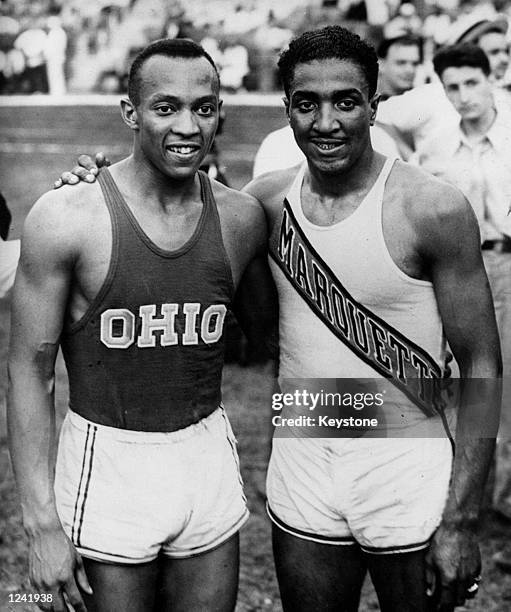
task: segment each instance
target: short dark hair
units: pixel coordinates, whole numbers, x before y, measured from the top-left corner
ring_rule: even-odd
[[[376,91],[378,75],[378,59],[374,48],[361,39],[358,35],[340,26],[334,25],[306,32],[291,41],[288,48],[281,53],[278,63],[279,73],[287,96],[288,96],[292,82],[296,65],[316,60],[330,59],[351,60],[359,66],[364,74],[369,88],[369,97],[373,96]]]
[[[157,40],[145,47],[135,58],[131,66],[128,79],[128,95],[133,104],[136,106],[140,103],[140,72],[143,65],[150,57],[157,55],[162,55],[174,58],[194,59],[203,57],[210,63],[214,70],[219,84],[219,75],[218,70],[212,58],[203,47],[189,39],[183,38],[176,39],[163,39]]]
[[[487,77],[491,71],[488,58],[482,49],[473,43],[462,43],[456,45],[448,46],[441,49],[436,53],[433,59],[434,70],[441,80],[443,72],[450,67],[456,67],[458,68],[466,66],[476,68],[480,68]]]
[[[422,41],[419,37],[408,34],[386,39],[384,39],[381,41],[377,48],[377,56],[382,59],[385,59],[387,57],[389,49],[394,45],[405,46],[415,46],[418,48],[420,59],[422,56]]]

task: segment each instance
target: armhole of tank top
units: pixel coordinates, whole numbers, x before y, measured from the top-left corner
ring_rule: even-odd
[[[111,223],[111,227],[112,243],[109,266],[106,276],[98,292],[91,302],[85,313],[79,320],[68,326],[67,331],[68,334],[74,334],[83,328],[95,313],[99,305],[105,297],[110,289],[118,265],[119,243],[119,226],[116,205],[111,191],[113,182],[111,175],[107,168],[103,168],[98,175],[98,179],[109,214]]]
[[[428,287],[432,286],[431,282],[412,277],[405,273],[395,262],[388,248],[383,229],[383,203],[385,192],[385,187],[388,179],[397,160],[396,158],[387,158],[380,177],[382,181],[378,189],[376,223],[376,230],[378,238],[380,241],[383,253],[390,267],[400,279],[406,282],[417,286]]]
[[[209,177],[204,172],[199,170],[198,172],[201,188],[201,193],[204,205],[207,206],[207,214],[211,215],[211,219],[216,226],[221,242],[221,248],[231,287],[231,296],[234,297],[235,289],[232,269],[227,251],[225,246],[220,218],[216,202]]]

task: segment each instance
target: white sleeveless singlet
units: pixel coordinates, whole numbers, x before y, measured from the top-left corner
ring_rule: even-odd
[[[356,210],[347,218],[330,226],[318,226],[310,222],[303,213],[301,202],[301,189],[307,164],[301,166],[287,195],[287,200],[298,224],[312,246],[355,300],[361,303],[428,353],[442,369],[445,357],[445,343],[442,325],[432,283],[410,277],[394,263],[384,239],[382,218],[383,196],[386,182],[395,160],[387,159],[376,181]],[[280,379],[327,378],[382,378],[371,366],[365,363],[334,335],[324,322],[308,307],[276,263],[270,257],[270,265],[279,295]],[[396,389],[391,399],[408,412],[408,422],[424,419],[424,415],[403,393]],[[409,421],[409,413],[417,415]]]

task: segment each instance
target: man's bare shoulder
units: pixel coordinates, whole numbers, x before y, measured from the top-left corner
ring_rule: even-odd
[[[66,186],[59,189],[46,192],[37,200],[29,212],[24,224],[22,240],[24,244],[30,243],[57,250],[62,249],[63,251],[78,245],[85,232],[89,232],[93,223],[95,224],[99,221],[98,214],[101,209],[106,211],[99,184],[92,184],[82,183],[75,186]]]
[[[232,223],[245,227],[251,227],[255,223],[264,223],[264,213],[260,202],[252,195],[248,193],[236,190],[216,181],[212,180],[211,184],[220,217]]]
[[[389,180],[390,196],[388,201],[395,205],[393,219],[394,223],[399,225],[402,231],[410,230],[414,236],[417,250],[424,255],[435,258],[440,256],[446,258],[458,256],[461,252],[472,255],[479,251],[480,240],[477,220],[470,204],[462,193],[455,187],[419,169],[403,162],[397,162]]]
[[[401,161],[396,161],[394,169],[389,180],[389,187],[397,194],[402,196],[397,198],[403,206],[403,211],[409,218],[418,222],[437,221],[447,218],[455,218],[459,216],[472,215],[472,208],[460,190],[448,183],[432,175],[421,169]]]
[[[265,173],[255,178],[244,187],[244,191],[253,195],[264,205],[286,194],[290,187],[297,173],[300,166],[298,165],[293,167]]]
[[[300,166],[299,165],[294,167],[267,173],[253,179],[243,190],[256,197],[263,206],[269,225],[271,231],[282,210],[283,202],[296,176]]]

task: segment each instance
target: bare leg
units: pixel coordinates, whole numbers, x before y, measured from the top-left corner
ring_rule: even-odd
[[[92,597],[82,593],[88,612],[147,612],[153,609],[154,605],[158,567],[158,561],[137,565],[124,565],[103,563],[83,558],[85,570],[90,584],[93,590]]]
[[[359,603],[361,590],[366,572],[364,556],[358,545],[340,545],[320,544],[295,537],[273,525],[273,547],[276,569],[284,612],[310,612],[314,611],[329,612],[357,612]]]
[[[367,554],[366,559],[369,570],[378,598],[382,612],[424,612],[428,610],[429,603],[426,593],[426,572],[425,557],[426,549],[416,552],[393,554],[375,555]]]
[[[229,540],[213,550],[190,558],[180,559],[161,558],[157,611],[162,612],[226,612],[232,612],[235,608],[238,586],[239,552],[239,535],[235,534]]]

